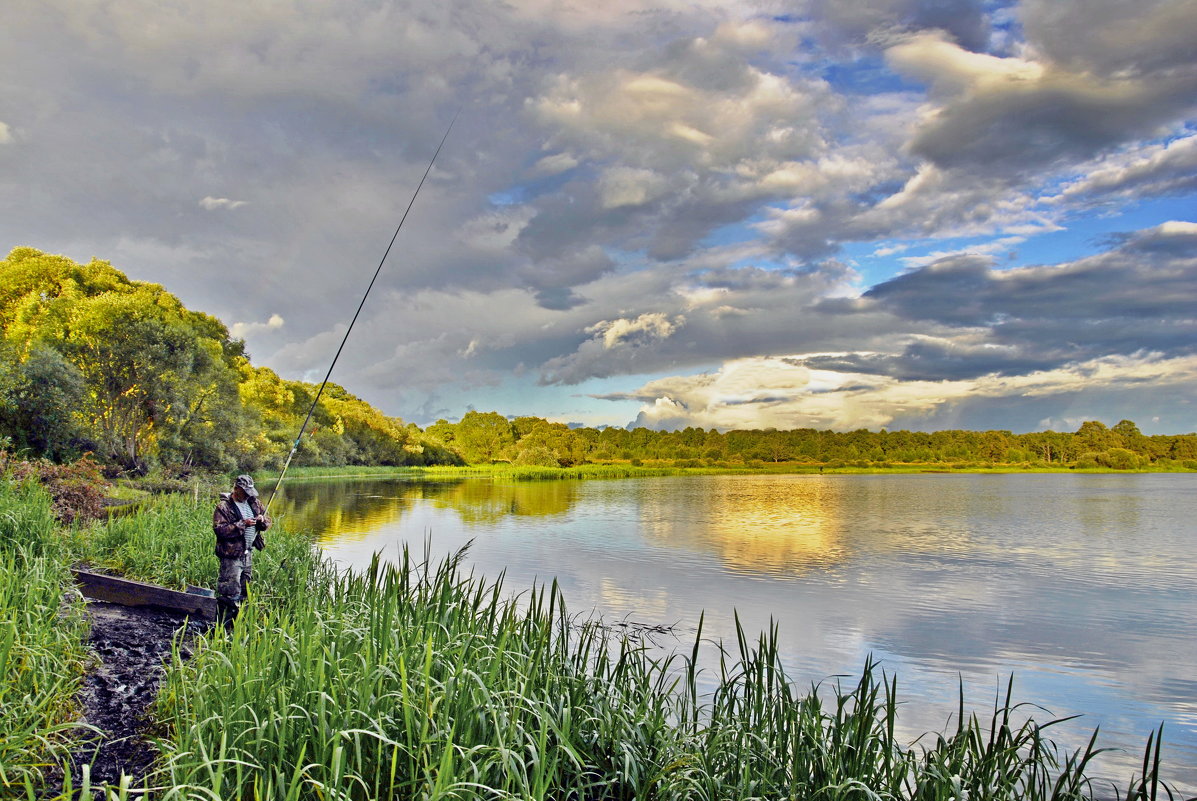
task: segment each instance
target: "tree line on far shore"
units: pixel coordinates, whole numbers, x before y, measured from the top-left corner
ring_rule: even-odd
[[[469,412],[456,424],[441,420],[425,430],[471,463],[510,462],[523,465],[572,466],[589,462],[666,460],[683,467],[792,463],[814,465],[870,467],[903,464],[1005,464],[1053,467],[1132,469],[1151,467],[1197,469],[1197,434],[1144,436],[1133,421],[1123,420],[1110,428],[1098,421],[1084,422],[1076,432],[1051,431],[1017,434],[1007,431],[950,430],[933,432],[855,430],[846,432],[813,429],[720,431],[691,428],[676,431],[612,428],[574,428],[533,417],[507,418],[495,412]]]
[[[243,346],[216,317],[190,310],[160,285],[132,281],[104,260],[84,264],[29,248],[16,248],[0,264],[0,447],[62,462],[89,453],[111,471],[144,472],[156,468],[170,475],[280,467],[317,391],[315,384],[285,380],[268,368],[253,366]],[[1134,469],[1143,467],[1197,469],[1197,434],[1144,436],[1133,422],[1124,420],[1111,427],[1096,421],[1085,422],[1077,432],[937,431],[702,430],[656,431],[643,428],[576,428],[534,417],[506,417],[496,412],[469,412],[455,424],[442,419],[425,429],[384,414],[336,384],[328,384],[298,450],[295,465],[437,465],[507,463],[561,468],[595,462],[669,462],[678,467],[796,464],[867,467],[897,464],[1008,464],[1059,467]]]

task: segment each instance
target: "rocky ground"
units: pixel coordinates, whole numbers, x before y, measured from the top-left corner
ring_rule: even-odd
[[[84,737],[72,754],[73,787],[78,788],[82,782],[82,766],[90,763],[91,785],[119,784],[122,773],[131,775],[130,787],[139,786],[156,753],[147,738],[149,723],[145,713],[155,697],[167,663],[171,658],[172,641],[178,631],[183,637],[179,653],[185,658],[190,655],[190,640],[209,624],[187,621],[182,615],[92,601],[86,605],[91,621],[89,643],[99,660],[84,680],[80,694],[83,722],[99,729],[100,733]]]

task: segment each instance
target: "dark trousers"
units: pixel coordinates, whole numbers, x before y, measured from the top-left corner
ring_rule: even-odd
[[[219,557],[219,571],[217,585],[217,599],[219,605],[234,612],[245,598],[252,575],[252,551],[248,550],[242,557]]]

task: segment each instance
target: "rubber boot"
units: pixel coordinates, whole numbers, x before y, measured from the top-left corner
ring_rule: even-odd
[[[238,600],[224,596],[217,596],[217,605],[216,622],[225,624],[226,628],[231,628],[239,612],[239,604]]]

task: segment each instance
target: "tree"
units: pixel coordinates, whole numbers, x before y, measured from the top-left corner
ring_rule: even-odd
[[[1076,440],[1081,451],[1088,452],[1100,452],[1105,451],[1112,447],[1119,447],[1122,443],[1118,435],[1112,432],[1102,423],[1098,421],[1084,421],[1076,433]]]
[[[0,265],[0,319],[4,324],[4,336],[25,363],[38,348],[50,348],[67,361],[82,379],[83,390],[74,409],[101,456],[127,468],[142,468],[165,449],[170,458],[192,463],[217,461],[211,466],[230,466],[220,457],[225,442],[237,437],[240,407],[233,361],[241,352],[241,343],[230,340],[226,327],[213,317],[185,309],[179,300],[158,285],[131,281],[106,262],[94,261],[85,265],[27,248],[17,248]],[[60,377],[71,374],[41,358],[40,363]]]
[[[479,413],[473,410],[465,414],[462,419],[455,427],[455,443],[461,450],[463,456],[469,463],[486,463],[505,455],[510,446],[514,445],[515,440],[511,424],[506,418],[496,412]]]
[[[39,455],[61,461],[77,457],[87,446],[81,421],[77,413],[84,394],[84,381],[80,372],[53,349],[43,345],[35,345],[22,363],[14,358],[13,347],[5,347],[0,355],[0,437],[7,437],[15,448],[31,450]]]

